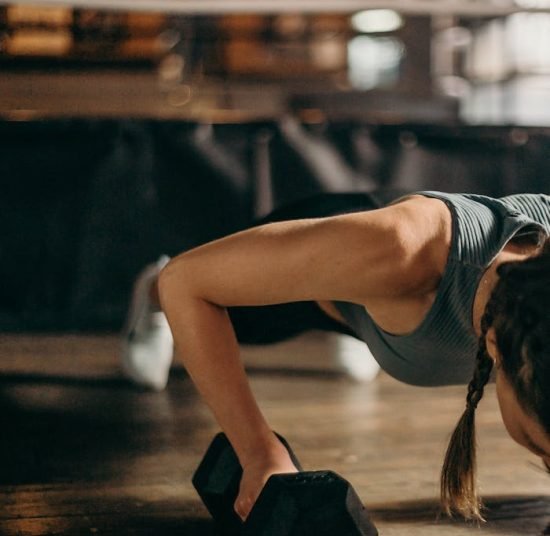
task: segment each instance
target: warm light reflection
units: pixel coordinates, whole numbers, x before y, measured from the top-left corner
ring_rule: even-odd
[[[348,43],[348,61],[350,81],[354,87],[361,89],[369,89],[374,87],[387,86],[391,85],[398,80],[400,63],[404,53],[404,47],[400,40],[392,37],[373,37],[362,35],[354,38]]]
[[[353,28],[357,31],[363,33],[376,33],[391,32],[400,28],[403,24],[403,20],[400,14],[393,10],[387,9],[373,9],[359,12],[352,16],[351,21]]]
[[[510,64],[510,70],[520,73],[533,74],[550,74],[550,58],[548,52],[550,48],[550,13],[516,13],[507,18],[505,30],[508,52],[507,57]]]
[[[550,0],[515,0],[515,4],[523,8],[530,9],[535,9],[540,8],[542,9],[550,7]]]

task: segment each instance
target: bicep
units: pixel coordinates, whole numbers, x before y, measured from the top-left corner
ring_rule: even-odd
[[[163,277],[174,278],[194,296],[224,307],[242,305],[262,305],[309,300],[337,300],[361,302],[373,297],[397,293],[406,281],[404,265],[406,258],[401,238],[397,232],[398,226],[388,213],[389,209],[320,219],[299,220],[269,224],[238,233],[197,248],[174,259],[165,270]]]

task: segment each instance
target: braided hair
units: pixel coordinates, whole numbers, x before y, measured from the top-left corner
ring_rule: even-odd
[[[486,337],[488,330],[493,326],[502,362],[502,370],[513,389],[522,408],[542,425],[545,431],[550,434],[550,321],[550,238],[537,233],[540,253],[523,261],[502,264],[497,270],[498,278],[481,320],[481,331],[474,375],[468,387],[465,410],[456,427],[450,440],[441,474],[441,500],[444,511],[450,516],[454,511],[469,519],[482,520],[481,504],[476,485],[476,458],[475,411],[491,375],[493,361],[487,352]]]

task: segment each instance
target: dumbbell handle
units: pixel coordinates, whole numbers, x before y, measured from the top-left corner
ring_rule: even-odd
[[[234,510],[233,505],[238,493],[240,480],[242,476],[242,468],[239,463],[237,456],[226,435],[221,432],[215,436],[194,475],[192,481],[194,486],[206,507],[212,516],[219,525],[223,525],[224,533],[233,535],[239,533],[242,522]],[[299,471],[303,470],[299,461],[284,437],[276,433],[275,434],[288,452],[292,462]],[[225,489],[221,495],[211,492],[211,488]],[[219,468],[213,474],[212,469],[215,465]]]

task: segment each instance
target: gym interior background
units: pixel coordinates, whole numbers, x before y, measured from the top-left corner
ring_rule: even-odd
[[[154,2],[58,0],[55,5],[0,2],[0,290],[0,361],[2,398],[8,408],[5,433],[11,438],[2,451],[0,526],[6,534],[84,534],[87,530],[118,534],[169,534],[181,530],[177,492],[167,500],[163,481],[154,481],[155,510],[133,515],[122,514],[138,507],[127,497],[119,500],[104,489],[95,497],[65,485],[81,502],[64,511],[46,490],[48,485],[71,482],[113,468],[129,449],[133,456],[161,456],[148,442],[173,427],[162,421],[149,429],[133,414],[119,433],[132,446],[109,450],[97,436],[92,442],[77,414],[80,410],[95,433],[107,433],[107,424],[93,420],[91,407],[106,412],[111,403],[104,391],[96,401],[90,390],[109,388],[113,399],[128,409],[167,415],[193,391],[186,383],[179,395],[112,394],[120,385],[112,379],[116,335],[123,322],[134,278],[141,268],[164,252],[169,255],[242,228],[279,205],[321,192],[380,191],[389,196],[404,191],[428,189],[499,196],[519,192],[550,192],[548,161],[550,146],[550,2],[546,0],[472,0],[330,1],[166,0],[159,11]],[[490,534],[528,534],[550,514],[548,497],[523,498],[519,495],[500,509],[501,517],[480,530]],[[404,509],[378,498],[377,518],[387,523],[386,534],[440,534],[441,526],[431,525],[431,503],[411,503]],[[55,389],[71,388],[70,407],[59,425],[54,418],[41,420],[56,403]],[[85,449],[65,438],[58,448],[47,446],[54,432],[64,437],[66,426],[87,437]],[[211,422],[195,401],[178,419]],[[196,512],[184,534],[207,534],[208,526]],[[337,385],[338,397],[360,397],[360,387]],[[20,499],[24,494],[56,503],[50,509]],[[260,379],[272,404],[273,379]],[[315,387],[299,376],[294,392]],[[140,457],[145,477],[155,464]],[[445,526],[448,534],[462,534],[460,525]],[[397,386],[383,383],[378,389],[393,394]],[[542,490],[542,484],[527,481],[524,488]],[[186,458],[197,460],[199,448],[192,447]],[[28,394],[27,402],[17,400],[18,389]],[[522,512],[523,525],[515,523],[515,512]],[[452,427],[452,415],[440,428]]]
[[[157,13],[10,4],[0,7],[0,160],[2,245],[1,279],[11,282],[0,289],[0,328],[11,330],[117,329],[122,322],[132,277],[146,262],[165,252],[170,254],[243,227],[275,206],[319,192],[385,189],[467,191],[497,196],[522,191],[549,191],[550,180],[546,171],[550,118],[550,57],[547,53],[550,14],[517,12],[493,17],[482,2],[468,2],[479,7],[481,15],[380,11],[348,13],[231,13]]]

